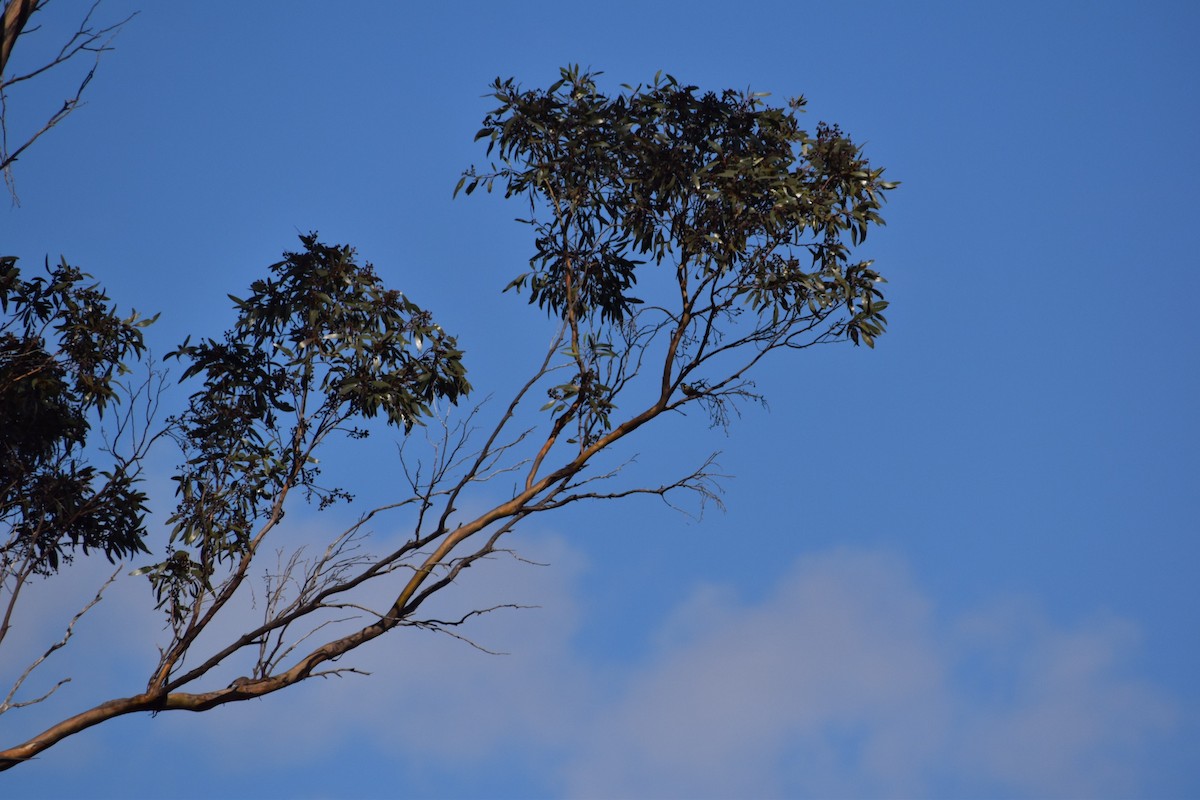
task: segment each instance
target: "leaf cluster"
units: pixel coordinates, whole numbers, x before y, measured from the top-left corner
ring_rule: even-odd
[[[885,193],[894,188],[838,127],[820,123],[812,135],[799,125],[804,98],[793,99],[786,108],[769,107],[759,94],[733,91],[705,92],[660,73],[649,86],[627,87],[613,97],[598,90],[595,74],[568,66],[547,90],[523,90],[513,79],[496,80],[491,88],[500,105],[487,115],[476,137],[488,141],[488,154],[496,158],[487,171],[467,170],[456,189],[470,193],[483,184],[490,192],[499,180],[507,197],[527,196],[536,244],[529,271],[516,277],[508,288],[528,291],[530,302],[565,320],[595,317],[609,323],[624,321],[642,300],[635,295],[638,268],[644,263],[686,265],[686,277],[702,281],[734,276],[733,291],[756,312],[772,315],[823,314],[841,306],[850,313],[844,332],[856,343],[872,344],[886,323],[879,276],[867,262],[851,263],[850,248],[863,242],[871,225],[884,224],[879,212]]]
[[[187,363],[180,380],[199,379],[204,386],[190,397],[187,411],[175,420],[178,438],[187,458],[176,477],[178,506],[170,518],[173,555],[164,562],[138,570],[151,576],[162,602],[181,597],[180,581],[188,582],[193,593],[204,591],[216,564],[251,553],[256,524],[282,517],[284,495],[297,486],[324,505],[352,497],[345,490],[319,486],[315,446],[337,429],[359,438],[367,434],[352,421],[378,417],[407,433],[430,413],[437,399],[455,402],[470,389],[457,341],[433,321],[432,315],[395,290],[387,288],[369,263],[359,263],[352,247],[323,245],[315,233],[300,237],[303,249],[270,266],[269,277],[252,283],[247,298],[230,297],[238,311],[236,323],[221,339],[188,340],[167,356]],[[179,555],[185,547],[197,548],[192,557]]]
[[[7,569],[40,574],[52,574],[77,551],[99,550],[112,562],[143,551],[145,496],[137,487],[136,465],[117,460],[102,470],[92,460],[98,453],[86,449],[88,435],[109,404],[120,400],[118,377],[129,372],[127,361],[141,357],[145,351],[142,330],[155,320],[119,315],[100,286],[89,282],[90,277],[64,260],[55,267],[45,264],[46,275],[24,280],[13,256],[0,259],[0,429],[0,526],[8,530],[0,556]]]

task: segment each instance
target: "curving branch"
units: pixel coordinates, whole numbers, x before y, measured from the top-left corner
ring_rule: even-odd
[[[889,184],[836,129],[825,126],[813,137],[799,128],[794,112],[765,107],[755,94],[702,94],[669,78],[610,99],[599,92],[590,76],[570,67],[549,91],[524,93],[510,81],[494,85],[502,106],[484,120],[501,164],[481,176],[470,170],[459,186],[503,184],[508,195],[528,195],[537,252],[513,285],[556,320],[546,351],[529,355],[527,376],[486,427],[483,404],[456,414],[448,407],[470,390],[456,342],[404,296],[381,287],[370,266],[353,263],[353,251],[302,237],[307,253],[288,253],[238,306],[238,324],[224,339],[183,345],[175,354],[202,384],[173,426],[185,455],[166,559],[142,569],[158,592],[169,635],[142,691],[87,709],[0,753],[0,770],[15,766],[87,728],[127,713],[210,709],[267,695],[309,679],[358,672],[338,663],[368,642],[404,627],[441,631],[486,651],[462,632],[463,625],[504,604],[447,617],[422,610],[536,516],[583,503],[656,496],[675,509],[678,496],[721,504],[715,454],[673,480],[630,481],[628,447],[660,417],[704,410],[712,425],[727,426],[742,402],[762,403],[750,378],[767,358],[837,341],[871,344],[883,330],[883,303],[870,262],[851,263],[844,238],[860,243]],[[396,494],[325,537],[313,555],[287,538],[287,509],[298,494],[324,507],[354,497],[319,480],[318,452],[336,434],[366,439],[377,411],[402,436]],[[217,622],[240,614],[249,595],[262,612],[214,645]],[[634,295],[636,272],[662,267],[664,284],[646,303]],[[404,531],[387,551],[369,552],[367,538],[385,518]],[[424,438],[411,436],[419,419],[427,426]],[[260,570],[273,548],[275,566]]]

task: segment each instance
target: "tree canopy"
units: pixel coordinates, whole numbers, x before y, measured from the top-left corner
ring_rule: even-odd
[[[454,192],[496,191],[520,201],[533,240],[528,259],[507,285],[555,322],[557,334],[509,400],[469,407],[468,356],[427,310],[391,288],[347,245],[328,245],[311,233],[233,301],[237,320],[222,336],[190,338],[166,356],[192,391],[182,410],[158,420],[161,366],[145,363],[145,380],[119,382],[147,358],[142,332],[151,319],[117,313],[101,290],[65,261],[44,278],[22,279],[12,256],[2,262],[0,352],[2,586],[6,622],[28,580],[53,578],[64,560],[96,549],[114,562],[141,557],[135,573],[149,579],[167,628],[159,659],[130,694],[78,712],[0,753],[0,769],[14,766],[88,727],[128,713],[207,709],[273,693],[314,676],[355,671],[345,656],[376,637],[405,626],[450,631],[486,608],[451,621],[427,616],[421,607],[531,516],[575,504],[640,496],[714,495],[711,460],[653,484],[628,481],[620,467],[598,467],[598,459],[666,413],[697,407],[716,425],[727,425],[739,402],[761,400],[750,376],[766,357],[839,341],[873,346],[885,329],[883,279],[869,260],[855,259],[892,184],[837,125],[802,126],[803,97],[775,107],[760,93],[702,90],[667,75],[606,95],[599,74],[568,66],[547,89],[524,89],[511,78],[493,82],[494,107],[475,137],[485,143],[487,164],[467,169]],[[355,443],[383,430],[404,442],[398,472],[405,480],[389,503],[361,508],[356,523],[328,536],[323,551],[310,554],[286,537],[285,513],[300,495],[319,508],[356,501],[352,488],[325,485],[317,454],[334,435]],[[175,445],[179,455],[173,511],[164,522],[148,521],[138,473],[150,447]],[[388,552],[368,550],[371,520],[405,510],[406,541]],[[261,619],[236,619],[238,633],[221,640],[213,621],[237,614],[234,598],[252,591],[265,600]],[[357,598],[366,585],[388,587],[390,606],[370,612]],[[501,502],[465,502],[487,481],[512,483]],[[125,404],[110,437],[96,438],[117,403]],[[0,712],[17,707],[22,676]]]

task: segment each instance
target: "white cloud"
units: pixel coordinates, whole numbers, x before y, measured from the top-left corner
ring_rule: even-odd
[[[313,682],[272,697],[199,715],[165,715],[146,721],[164,747],[208,753],[214,780],[252,771],[288,772],[289,766],[338,753],[339,768],[384,770],[392,781],[400,764],[452,774],[494,768],[498,758],[517,771],[541,776],[547,793],[580,797],[966,796],[1130,796],[1146,785],[1147,751],[1172,724],[1164,695],[1121,670],[1137,644],[1137,629],[1126,620],[1100,619],[1073,629],[1054,624],[1032,603],[1008,599],[969,614],[935,605],[895,554],[845,549],[805,556],[759,601],[744,601],[730,586],[702,585],[666,617],[647,652],[597,666],[576,645],[588,628],[576,599],[585,560],[561,537],[521,538],[522,554],[553,564],[543,569],[503,557],[474,566],[449,594],[445,614],[506,602],[540,605],[538,609],[497,611],[465,631],[483,645],[512,654],[492,657],[448,638],[411,630],[373,642],[340,665],[370,669],[372,676]],[[365,742],[361,764],[344,765],[344,742]],[[646,639],[632,619],[630,641]],[[118,605],[132,604],[123,591],[113,594]]]
[[[762,604],[745,604],[723,589],[703,588],[675,615],[662,650],[632,673],[623,695],[598,716],[567,770],[567,790],[575,797],[892,796],[966,795],[1099,796],[1137,791],[1139,748],[1170,723],[1166,703],[1149,688],[1119,673],[1119,661],[1134,642],[1129,623],[1102,623],[1081,631],[1057,630],[1029,605],[1009,615],[989,611],[945,629],[899,559],[873,552],[837,551],[803,559]]]
[[[893,794],[918,788],[916,767],[937,752],[946,738],[949,708],[937,689],[944,684],[945,666],[932,637],[929,610],[896,560],[877,554],[838,553],[803,561],[762,605],[746,606],[725,590],[703,588],[670,621],[669,643],[631,679],[623,698],[598,724],[568,772],[569,791],[575,796],[775,796],[802,793],[837,794],[886,789]]]
[[[1144,758],[1149,735],[1172,725],[1174,714],[1167,701],[1150,687],[1125,675],[1122,663],[1138,644],[1137,628],[1127,621],[1100,618],[1079,629],[1066,631],[1053,628],[1036,610],[1022,604],[1008,603],[964,620],[959,632],[963,640],[958,652],[975,657],[974,672],[991,676],[991,697],[977,695],[965,697],[959,762],[1026,795],[1093,796],[1138,794],[1140,758]]]

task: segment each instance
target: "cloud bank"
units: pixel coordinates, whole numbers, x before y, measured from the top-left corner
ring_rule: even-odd
[[[1144,776],[1146,745],[1172,723],[1168,702],[1153,689],[1121,673],[1121,662],[1137,639],[1130,623],[1102,620],[1082,630],[1057,630],[1033,607],[1012,602],[946,621],[914,582],[900,558],[872,551],[836,551],[802,558],[762,604],[746,604],[721,587],[701,588],[669,621],[659,652],[631,669],[619,695],[608,700],[565,770],[566,787],[572,796],[774,797],[957,796],[1129,796]]]
[[[1011,597],[971,611],[943,608],[917,584],[902,558],[886,552],[848,549],[805,555],[759,600],[745,600],[731,586],[700,585],[662,620],[644,645],[600,663],[581,652],[588,625],[578,594],[587,559],[560,538],[541,537],[522,553],[554,564],[546,569],[503,558],[471,569],[452,601],[465,608],[512,601],[540,609],[496,612],[468,631],[483,644],[511,654],[491,657],[451,639],[416,631],[376,642],[354,661],[374,676],[317,682],[281,696],[205,714],[142,720],[167,747],[204,759],[216,781],[235,780],[248,791],[247,775],[282,774],[325,759],[356,777],[354,795],[407,785],[420,795],[489,794],[601,797],[1128,796],[1146,793],[1157,747],[1176,722],[1170,698],[1126,669],[1137,648],[1137,627],[1125,620],[1099,618],[1075,628],[1056,625],[1032,603]],[[634,619],[630,642],[647,640],[635,628],[648,623]]]

